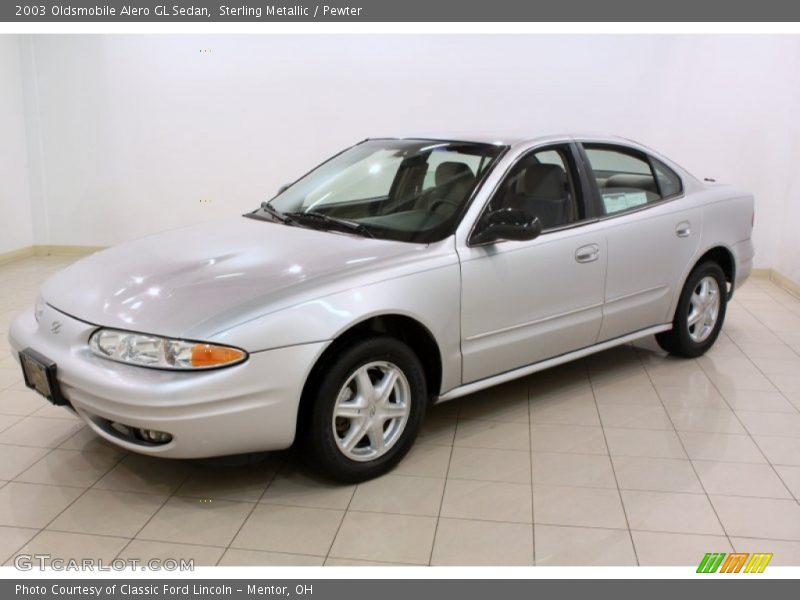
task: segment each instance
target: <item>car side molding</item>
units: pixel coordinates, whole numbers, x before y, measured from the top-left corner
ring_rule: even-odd
[[[654,326],[596,344],[528,365],[487,378],[461,385],[435,398],[434,403],[441,403],[477,392],[490,387],[504,383],[559,365],[642,338],[672,329],[672,323]]]

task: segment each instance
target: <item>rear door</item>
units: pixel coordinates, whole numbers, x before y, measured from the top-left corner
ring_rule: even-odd
[[[664,163],[636,149],[621,145],[584,143],[582,147],[587,172],[595,189],[595,199],[607,242],[608,262],[604,296],[603,317],[598,341],[603,341],[671,321],[669,310],[676,290],[682,283],[682,276],[699,243],[703,212],[684,194],[681,178]]]

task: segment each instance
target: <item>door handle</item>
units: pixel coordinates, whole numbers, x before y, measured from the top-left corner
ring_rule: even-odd
[[[691,233],[691,225],[689,221],[684,221],[679,223],[676,227],[675,233],[679,237],[688,237]]]
[[[600,250],[599,246],[595,244],[592,244],[583,246],[577,249],[575,253],[575,260],[580,263],[586,263],[595,261],[599,258]]]

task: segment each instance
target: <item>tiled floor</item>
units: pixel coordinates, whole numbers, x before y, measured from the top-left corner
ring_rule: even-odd
[[[196,564],[331,564],[672,565],[696,565],[706,551],[774,551],[773,564],[800,564],[800,301],[764,279],[754,279],[735,295],[722,336],[708,355],[695,361],[665,357],[651,340],[605,352],[569,365],[434,408],[413,451],[391,475],[355,487],[320,482],[289,451],[246,461],[188,462],[152,459],[122,452],[98,440],[67,412],[50,406],[23,387],[17,365],[8,354],[4,337],[14,312],[32,303],[39,282],[72,259],[42,256],[0,266],[0,530],[0,563],[20,552],[45,552],[58,556],[195,558]]]

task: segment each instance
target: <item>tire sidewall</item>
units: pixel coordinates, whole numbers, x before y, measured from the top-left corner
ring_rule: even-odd
[[[414,352],[403,342],[387,336],[376,336],[358,341],[336,352],[324,371],[316,388],[308,434],[313,457],[318,465],[330,476],[341,481],[354,482],[370,479],[389,470],[402,459],[414,443],[426,411],[428,399],[424,370]],[[354,371],[366,364],[374,361],[384,361],[394,364],[403,371],[410,387],[410,412],[401,436],[385,455],[370,461],[355,461],[343,455],[336,442],[332,425],[334,408],[341,388]]]
[[[724,273],[719,265],[713,262],[707,262],[698,266],[688,277],[681,294],[675,317],[673,327],[677,334],[681,345],[690,356],[699,356],[705,353],[715,342],[721,330],[725,318],[727,305],[727,285]],[[701,342],[695,342],[690,335],[687,318],[691,297],[700,280],[708,276],[712,276],[718,284],[720,295],[720,304],[717,319],[713,330],[709,336]]]

